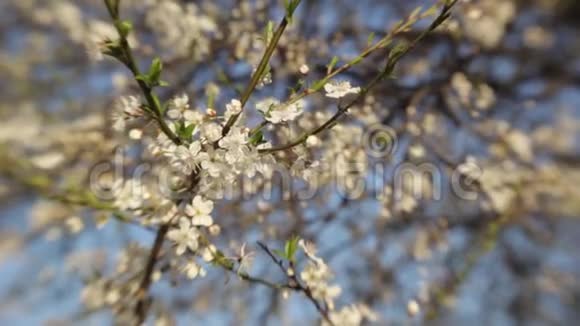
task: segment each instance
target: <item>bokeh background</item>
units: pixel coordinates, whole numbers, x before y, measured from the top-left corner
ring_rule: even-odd
[[[368,168],[362,175],[371,184],[381,177],[389,184],[396,167],[406,163],[435,165],[448,186],[451,174],[472,157],[485,176],[471,189],[479,193],[477,200],[463,200],[445,186],[442,200],[389,200],[375,196],[384,189],[369,188],[363,197],[346,199],[330,189],[305,203],[276,196],[268,201],[258,198],[223,201],[216,210],[222,232],[216,242],[227,248],[238,248],[245,241],[257,254],[250,273],[280,280],[283,276],[256,247],[255,240],[266,240],[275,248],[295,233],[315,242],[343,289],[339,304],[363,301],[381,316],[378,324],[575,325],[580,319],[580,172],[580,21],[580,3],[574,0],[475,0],[459,2],[449,23],[428,38],[398,66],[396,77],[380,85],[366,102],[355,109],[344,123],[363,130],[378,123],[397,131],[397,150],[386,158],[367,158],[385,167],[385,177]],[[89,276],[110,270],[129,243],[149,247],[155,234],[137,225],[116,220],[108,209],[86,209],[81,202],[63,202],[60,193],[87,190],[87,173],[97,163],[111,158],[115,148],[128,138],[111,130],[111,111],[118,96],[137,92],[126,71],[111,59],[99,60],[95,45],[109,21],[101,0],[3,0],[0,4],[0,319],[2,325],[75,324],[112,324],[111,311],[86,309],[81,302],[81,292]],[[165,63],[164,78],[171,85],[160,92],[162,100],[184,92],[194,100],[192,107],[203,109],[211,90],[217,87],[216,110],[220,110],[248,80],[253,64],[261,54],[252,44],[269,19],[276,21],[283,15],[281,1],[254,1],[122,0],[124,15],[134,22],[136,33],[134,48],[143,65],[159,54]],[[313,75],[323,76],[331,57],[352,58],[365,46],[369,34],[384,35],[390,25],[430,1],[362,0],[304,0],[272,63],[273,84],[258,91],[258,96],[288,97],[288,90],[298,82],[300,65],[308,64]],[[315,324],[317,312],[298,294],[286,299],[274,290],[248,284],[210,265],[206,278],[187,282],[160,281],[152,290],[180,324],[226,325]],[[378,53],[345,74],[357,86],[372,76],[382,57]],[[352,129],[340,129],[320,139],[337,145],[336,151],[358,151],[347,140]],[[320,96],[309,101],[307,111],[333,111],[333,103]],[[425,21],[399,39],[409,39],[429,23]],[[130,156],[126,170],[139,161]]]

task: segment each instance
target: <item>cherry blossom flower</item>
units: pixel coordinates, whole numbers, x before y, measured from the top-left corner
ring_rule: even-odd
[[[96,20],[90,22],[88,29],[89,29],[89,36],[85,42],[85,45],[89,58],[95,61],[99,61],[103,60],[104,56],[103,52],[106,50],[107,42],[115,41],[118,37],[118,34],[114,26],[112,24],[102,21]]]
[[[195,110],[190,110],[189,98],[185,93],[172,99],[169,103],[169,108],[167,112],[168,117],[173,120],[183,120],[186,127],[193,124],[194,125],[200,124],[203,120],[203,114]]]
[[[237,271],[238,275],[240,273],[246,272],[250,269],[255,257],[255,253],[251,251],[250,252],[246,252],[246,243],[245,243],[241,246],[239,255],[235,258],[238,262],[239,265]]]
[[[226,165],[221,157],[225,154],[223,150],[216,150],[208,149],[208,159],[201,162],[201,166],[204,172],[205,172],[212,177],[217,178],[225,172]]]
[[[116,108],[112,115],[113,123],[113,129],[119,131],[124,131],[126,127],[126,121],[131,119],[135,119],[143,116],[145,114],[141,108],[141,102],[137,97],[133,96],[124,96],[126,97],[121,97],[117,103]]]
[[[189,279],[193,279],[197,277],[203,277],[207,274],[206,273],[205,269],[200,265],[194,261],[190,261],[185,264],[185,265],[182,270],[186,274]]]
[[[213,220],[210,214],[213,210],[214,204],[211,200],[204,200],[201,196],[197,195],[193,199],[191,204],[186,206],[185,210],[186,214],[192,218],[192,224],[195,226],[209,226],[213,224]]]
[[[214,244],[210,244],[202,249],[201,251],[201,255],[202,259],[206,262],[210,262],[214,260],[216,256],[217,249]]]
[[[324,88],[326,92],[326,96],[332,98],[336,98],[338,99],[344,97],[349,94],[356,94],[360,93],[361,89],[360,87],[352,87],[349,81],[341,81],[339,82],[332,82],[325,84]]]
[[[221,137],[221,129],[217,123],[209,122],[201,125],[200,132],[200,136],[208,142],[212,143],[220,139]]]
[[[317,299],[322,300],[328,305],[330,309],[334,309],[334,299],[339,296],[341,292],[341,288],[336,285],[332,285],[328,283],[333,277],[333,275],[329,267],[324,263],[309,261],[306,266],[300,274],[300,277],[311,290],[313,297]]]
[[[115,203],[114,201],[115,206],[122,210],[137,210],[142,208],[147,200],[151,197],[151,195],[145,186],[139,180],[135,179],[131,179],[124,182],[117,183],[114,187],[117,191],[116,190]]]
[[[420,311],[420,307],[416,300],[410,300],[407,304],[407,312],[410,316],[414,316],[418,314]]]
[[[176,147],[172,153],[168,153],[172,166],[186,175],[191,174],[194,169],[203,162],[209,159],[208,154],[202,151],[202,147],[200,141],[194,141],[187,147],[182,145]]]
[[[218,144],[223,148],[227,150],[225,156],[226,161],[230,164],[234,164],[240,160],[246,152],[245,150],[248,139],[247,132],[240,128],[235,126],[228,134],[228,135],[221,139]]]
[[[167,234],[167,238],[174,242],[176,246],[176,255],[182,255],[188,249],[192,251],[196,251],[199,245],[198,240],[199,233],[197,229],[193,227],[189,221],[185,218],[181,218],[179,222],[179,227],[171,229]]]
[[[297,101],[296,103],[288,104],[280,104],[276,99],[272,98],[268,98],[256,104],[257,109],[263,113],[267,121],[277,124],[294,120],[302,114],[303,108],[303,101]]]
[[[370,308],[363,304],[353,304],[341,308],[340,310],[332,311],[329,314],[330,319],[334,325],[349,326],[358,326],[362,324],[365,319],[371,322],[375,322],[378,321],[378,317],[376,313],[371,310]],[[327,321],[323,320],[322,325],[325,326],[330,325]]]
[[[226,105],[226,107],[225,118],[228,119],[232,116],[235,115],[240,114],[242,110],[242,104],[239,100],[235,99],[232,99],[230,103]]]
[[[178,96],[171,100],[170,103],[170,107],[168,111],[167,112],[168,117],[175,120],[180,119],[181,119],[185,111],[189,109],[189,100],[188,95],[184,94],[179,96]]]

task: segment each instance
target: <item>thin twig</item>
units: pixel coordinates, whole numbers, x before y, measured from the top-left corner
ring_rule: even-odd
[[[141,325],[145,321],[149,304],[148,303],[148,290],[150,286],[153,272],[166,235],[171,225],[168,223],[162,225],[157,232],[153,247],[150,252],[149,256],[142,280],[137,293],[137,297],[138,301],[135,307],[135,311],[137,318],[137,325]]]
[[[326,75],[312,86],[305,89],[301,92],[293,95],[290,99],[280,106],[286,106],[291,105],[308,96],[319,92],[330,80],[338,75],[347,71],[356,65],[361,61],[377,51],[385,48],[391,44],[395,36],[407,31],[409,27],[420,20],[429,16],[429,10],[424,13],[409,17],[405,23],[401,23],[390,31],[381,39],[373,45],[368,45],[358,56],[336,69],[328,71]],[[442,8],[441,13],[433,22],[430,27],[418,37],[421,39],[447,19],[449,16],[451,8],[455,5],[458,0],[452,0],[444,4]],[[269,122],[265,121],[251,130],[250,135],[256,132]]]
[[[324,319],[327,322],[331,325],[334,325],[333,321],[330,318],[328,309],[324,307],[317,299],[313,297],[313,294],[311,290],[307,285],[303,285],[296,275],[295,267],[293,263],[289,261],[289,267],[292,271],[292,273],[288,273],[285,267],[282,259],[277,258],[275,254],[270,250],[268,246],[263,243],[259,241],[257,242],[260,247],[276,264],[286,276],[292,289],[299,292],[302,292],[311,302]]]
[[[243,110],[247,102],[262,78],[268,67],[271,58],[281,38],[281,37],[288,25],[291,17],[285,16],[281,21],[276,30],[271,41],[270,41],[262,58],[248,85],[242,95],[240,101],[242,105],[242,110]],[[241,112],[232,116],[231,116],[222,130],[222,136],[226,136],[241,114]],[[297,0],[297,6],[300,4],[301,0]]]
[[[123,60],[119,60],[131,71],[135,80],[138,84],[147,102],[152,117],[157,123],[161,130],[174,144],[180,145],[184,142],[171,130],[165,121],[163,115],[163,111],[157,96],[153,93],[153,88],[140,78],[141,74],[133,54],[125,33],[121,29],[121,22],[119,16],[118,2],[116,7],[108,0],[104,0],[105,4],[117,30],[119,37],[119,43],[123,56]],[[140,286],[137,292],[137,303],[135,307],[135,312],[137,319],[137,325],[141,325],[146,319],[148,307],[148,294],[151,283],[152,276],[159,254],[171,225],[171,221],[160,226],[157,232],[154,244],[152,246]]]
[[[104,0],[110,15],[113,20],[119,36],[119,45],[120,45],[124,60],[120,60],[131,72],[143,94],[151,111],[152,117],[158,124],[163,133],[167,135],[170,140],[177,145],[181,145],[182,141],[168,126],[163,117],[163,111],[157,97],[154,93],[152,87],[142,80],[138,78],[141,74],[140,70],[133,55],[131,47],[125,34],[120,29],[121,22],[118,15],[118,9],[112,8],[110,2],[106,0]]]
[[[385,67],[376,77],[363,88],[358,96],[347,105],[339,108],[334,115],[321,125],[305,133],[286,144],[281,146],[258,150],[262,153],[266,154],[290,149],[305,142],[310,136],[314,136],[328,129],[332,128],[335,124],[343,115],[347,113],[349,109],[364,98],[372,88],[373,88],[381,81],[392,73],[398,61],[415,48],[418,43],[439,26],[449,17],[451,9],[457,0],[454,0],[444,5],[438,17],[434,19],[430,26],[420,34],[407,46],[403,50],[388,57]],[[288,102],[291,103],[309,94],[309,89]],[[347,64],[336,71],[343,71],[349,68],[351,64]],[[331,78],[325,78],[324,81]]]

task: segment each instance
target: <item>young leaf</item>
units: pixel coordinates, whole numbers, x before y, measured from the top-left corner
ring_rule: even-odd
[[[120,45],[118,40],[114,41],[109,40],[105,42],[104,50],[103,48],[102,52],[103,54],[115,58],[121,62],[125,63],[125,58],[124,53],[121,46]]]
[[[152,63],[149,72],[149,80],[151,84],[151,86],[158,86],[160,83],[160,78],[163,66],[162,62],[159,58],[155,58]]]
[[[192,124],[186,127],[183,121],[182,121],[178,124],[176,124],[176,131],[179,137],[183,139],[191,139],[193,132],[195,129],[196,125]]]
[[[333,68],[335,67],[339,60],[340,59],[336,56],[334,56],[331,61],[328,65],[327,67],[327,71],[328,73],[332,72]]]
[[[126,38],[130,33],[132,31],[133,27],[132,23],[129,21],[119,21],[115,23],[117,29],[122,38]]]
[[[147,75],[140,74],[140,75],[135,76],[136,80],[144,82],[148,85],[150,84],[149,76]]]
[[[295,11],[299,4],[300,4],[301,0],[284,0],[284,4],[286,11],[286,19],[290,22],[292,21],[292,17]]]
[[[249,141],[250,143],[251,144],[255,146],[262,144],[264,141],[264,139],[263,132],[260,130],[251,136],[251,137]]]
[[[265,29],[264,36],[264,41],[267,46],[271,41],[273,37],[274,33],[274,23],[273,21],[269,21]]]
[[[376,34],[373,32],[368,36],[367,41],[367,46],[369,46],[369,47],[373,44]]]
[[[284,251],[276,249],[271,250],[278,256],[282,258],[286,259],[286,256]]]
[[[290,261],[294,261],[295,257],[295,254],[298,248],[298,243],[300,239],[298,236],[295,236],[286,242],[285,247],[285,252],[286,258]]]

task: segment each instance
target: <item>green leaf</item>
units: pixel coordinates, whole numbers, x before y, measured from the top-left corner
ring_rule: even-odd
[[[290,22],[292,21],[292,17],[295,11],[299,4],[300,4],[301,0],[284,0],[284,6],[286,10],[286,19]]]
[[[298,248],[298,243],[300,239],[298,236],[295,236],[286,242],[285,247],[285,252],[286,258],[290,261],[294,261],[295,257],[295,254]]]
[[[255,146],[259,145],[265,142],[263,134],[264,133],[260,130],[259,130],[251,136],[249,141],[250,143],[251,144]]]
[[[208,96],[207,101],[207,108],[213,108],[215,107],[215,103],[216,93],[214,92],[210,92],[206,95]]]
[[[373,32],[368,36],[367,41],[367,46],[369,46],[369,47],[373,44],[376,34]]]
[[[188,126],[184,128],[183,127],[182,137],[180,138],[190,139],[192,136],[194,129],[195,131],[196,125],[192,124]]]
[[[151,83],[151,86],[158,86],[160,83],[160,78],[163,66],[162,61],[158,58],[154,58],[149,71],[149,79]]]
[[[161,108],[164,106],[162,106],[160,101],[157,95],[153,94],[152,95],[153,101],[154,101],[157,108]],[[161,113],[160,111],[159,113]]]
[[[264,42],[265,42],[267,46],[271,41],[273,37],[274,33],[274,22],[270,20],[265,28],[264,35]]]
[[[122,38],[126,38],[130,33],[132,31],[133,27],[132,23],[129,21],[119,21],[115,23],[117,29]]]
[[[336,56],[334,56],[331,61],[328,65],[327,68],[329,73],[332,72],[333,68],[335,67],[339,60],[340,59]]]
[[[140,74],[140,75],[135,76],[136,80],[144,82],[149,85],[150,82],[149,77],[150,76],[146,75]]]
[[[210,263],[215,266],[223,266],[229,269],[231,269],[234,267],[234,263],[231,261],[226,257],[225,257],[221,251],[218,251],[214,252],[214,258]]]
[[[278,256],[282,258],[283,258],[287,259],[286,258],[285,252],[277,249],[273,249],[272,251]]]
[[[103,54],[115,58],[124,63],[125,62],[125,58],[124,53],[120,44],[118,40],[116,41],[107,40],[104,45],[104,49],[102,51]]]

